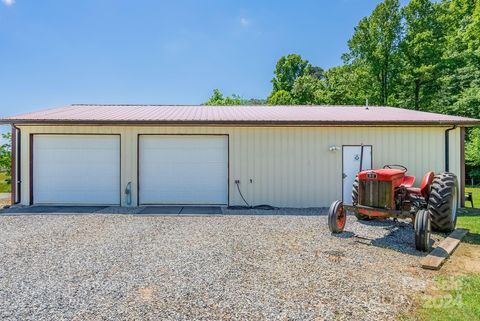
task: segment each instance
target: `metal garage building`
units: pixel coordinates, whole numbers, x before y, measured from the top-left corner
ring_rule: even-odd
[[[426,171],[451,171],[457,175],[460,183],[465,182],[463,148],[465,126],[480,125],[479,120],[387,107],[319,106],[174,106],[142,105],[71,105],[66,107],[52,109],[4,118],[0,122],[12,124],[14,158],[13,201],[25,205],[35,204],[118,205],[126,206],[149,205],[244,205],[238,188],[250,205],[265,204],[286,207],[326,207],[335,199],[350,198],[352,180],[362,163],[362,168],[380,167],[386,164],[401,164],[409,168],[409,174],[417,176],[417,184]]]

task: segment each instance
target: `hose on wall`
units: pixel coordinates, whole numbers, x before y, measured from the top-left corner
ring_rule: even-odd
[[[227,208],[231,209],[242,210],[251,209],[270,210],[275,210],[279,208],[269,205],[263,204],[261,205],[251,206],[247,201],[243,195],[240,188],[240,181],[236,180],[235,183],[237,187],[238,192],[242,199],[246,205],[244,206],[230,206]]]

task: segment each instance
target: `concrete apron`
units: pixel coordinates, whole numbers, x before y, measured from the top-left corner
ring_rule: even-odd
[[[0,209],[0,216],[19,215],[74,215],[79,214],[88,215],[117,214],[147,216],[211,216],[234,215],[247,215],[302,216],[313,216],[326,215],[327,208],[274,208],[270,210],[262,209],[246,209],[231,208],[212,206],[153,206],[131,207],[107,206],[47,206],[35,205],[33,206],[14,206],[10,208]]]
[[[212,215],[219,215],[223,214],[221,207],[216,207],[184,206],[158,206],[136,207],[103,206],[47,206],[35,205],[33,206],[15,206],[1,210],[0,211],[0,215],[48,215],[83,214],[122,214],[145,215]]]

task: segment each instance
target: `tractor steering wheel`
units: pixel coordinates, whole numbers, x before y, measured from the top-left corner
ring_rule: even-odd
[[[405,173],[406,173],[408,169],[405,166],[396,164],[392,164],[390,165],[386,165],[382,168],[387,169],[400,169]]]

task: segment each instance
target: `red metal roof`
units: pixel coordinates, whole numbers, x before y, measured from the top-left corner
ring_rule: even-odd
[[[157,105],[97,105],[75,104],[66,107],[50,109],[0,119],[0,123],[141,123],[164,124],[302,124],[333,125],[337,124],[362,125],[374,124],[385,125],[405,125],[412,124],[435,125],[480,125],[480,120],[454,116],[389,107],[341,106],[213,106]]]

